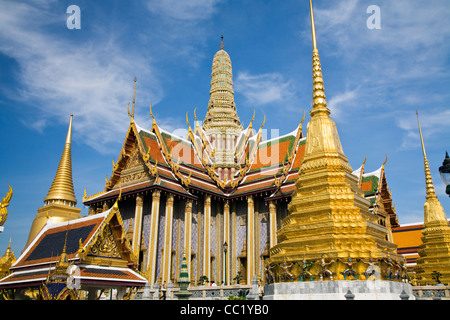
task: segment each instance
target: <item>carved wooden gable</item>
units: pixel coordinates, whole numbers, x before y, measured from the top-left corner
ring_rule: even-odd
[[[87,262],[99,265],[103,265],[126,266],[133,262],[136,258],[132,251],[130,241],[126,239],[122,219],[118,210],[114,204],[101,226],[96,230],[93,236],[81,254],[82,258]]]
[[[137,141],[136,141],[131,152],[130,156],[125,165],[124,169],[122,170],[120,179],[119,183],[121,186],[125,186],[133,184],[150,180],[150,176],[148,168],[145,165],[140,153]]]
[[[109,224],[107,224],[99,234],[96,242],[89,248],[90,254],[98,257],[109,258],[122,258],[121,253],[120,255],[120,250],[116,241],[113,233]]]

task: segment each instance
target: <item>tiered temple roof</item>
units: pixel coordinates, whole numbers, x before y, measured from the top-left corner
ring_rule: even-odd
[[[204,130],[197,124],[195,131],[189,126],[187,140],[176,136],[159,127],[154,119],[151,130],[146,130],[139,126],[132,117],[123,146],[117,161],[113,163],[113,169],[110,178],[106,180],[105,191],[89,196],[85,195],[83,201],[86,206],[115,199],[121,187],[124,195],[157,188],[194,200],[198,198],[198,193],[207,194],[226,199],[230,199],[256,193],[266,193],[268,198],[278,198],[288,196],[295,188],[294,184],[304,151],[305,139],[302,134],[301,125],[294,131],[283,136],[266,141],[262,140],[262,126],[256,134],[251,126],[242,132],[236,148],[235,161],[239,169],[229,178],[219,176],[215,169],[214,153],[209,142],[204,135]]]
[[[146,279],[133,270],[136,258],[128,241],[125,237],[126,229],[122,222],[121,216],[116,204],[111,209],[99,214],[66,222],[52,224],[48,223],[34,239],[10,268],[11,274],[0,280],[0,289],[39,287],[44,283],[60,261],[62,254],[66,255],[65,260],[68,264],[76,266],[78,271],[71,276],[81,285],[91,285],[111,287],[139,287],[145,285]]]

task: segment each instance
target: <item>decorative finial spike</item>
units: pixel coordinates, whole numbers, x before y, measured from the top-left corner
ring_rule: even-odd
[[[224,48],[224,46],[223,35],[221,35],[221,39],[220,48],[222,51]]]
[[[417,109],[416,111],[417,119],[418,123],[419,131],[421,142],[424,160],[426,186],[426,190],[427,198],[430,197],[436,197],[434,186],[429,165],[429,164],[426,153],[421,128]]]
[[[311,20],[312,36],[313,46],[313,50],[317,50],[316,34],[315,29],[314,15],[313,11],[312,0],[310,0],[310,10]]]
[[[132,113],[131,115],[133,119],[134,117],[134,111],[135,101],[136,85],[137,79],[135,76],[134,81],[134,85],[133,100],[132,109]]]
[[[384,163],[382,164],[383,168],[386,164],[388,160],[388,156],[386,153],[386,157]]]

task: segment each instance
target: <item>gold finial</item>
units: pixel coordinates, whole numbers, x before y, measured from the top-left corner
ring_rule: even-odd
[[[67,267],[68,265],[67,248],[67,244],[68,230],[66,230],[65,240],[63,248],[58,265],[58,267]]]
[[[421,130],[419,118],[418,112],[416,109],[416,114],[418,123],[420,136],[422,148],[423,154],[423,155],[426,159],[426,153],[423,140],[422,132]]]
[[[82,252],[83,251],[83,247],[82,238],[79,238],[79,245],[78,252]]]
[[[134,113],[135,101],[136,85],[137,79],[135,76],[134,81],[134,86],[133,99],[132,112],[132,116],[134,119]]]
[[[318,112],[324,112],[328,115],[331,113],[327,107],[327,105],[324,84],[320,60],[317,47],[314,17],[313,9],[312,4],[312,0],[310,0],[311,27],[312,31],[313,49],[313,109],[311,112],[311,116]]]
[[[129,108],[129,104],[130,104],[128,101],[127,108],[128,116],[132,117],[134,116],[130,113]]]
[[[428,161],[425,149],[422,133],[419,118],[418,111],[416,110],[417,119],[418,123],[419,130],[421,142],[423,155],[424,159],[425,172],[426,184],[426,191],[427,197],[429,196],[436,197],[434,186]]]
[[[261,131],[265,124],[266,118],[265,114],[263,115],[264,117],[263,122],[259,130],[260,131]]]
[[[305,119],[305,112],[303,109],[303,116],[301,121],[299,125],[300,126],[301,126]]]
[[[120,189],[118,197],[113,205],[112,209],[113,208],[116,212],[119,209],[118,204],[118,203],[121,199],[122,187],[120,187]]]
[[[382,165],[383,168],[386,164],[388,160],[388,156],[386,153],[386,157],[385,160]]]
[[[150,108],[149,106],[150,110],[150,114],[153,119],[153,125],[157,124],[156,123],[155,117],[154,116],[152,112],[152,103],[150,103]]]
[[[188,117],[188,110],[186,113],[186,121],[189,128],[189,131],[191,131],[191,128]]]
[[[253,107],[253,115],[249,125],[249,128],[252,129],[252,124],[255,118],[255,110]]]
[[[311,22],[312,34],[313,50],[316,51],[317,51],[317,47],[316,36],[315,27],[314,16],[313,11],[312,0],[310,0],[310,8]]]
[[[362,164],[362,166],[364,166],[367,160],[367,156],[365,153],[365,159]]]
[[[63,201],[67,201],[69,205],[74,205],[77,203],[74,191],[73,184],[72,173],[71,150],[71,144],[72,122],[73,116],[71,113],[67,136],[65,145],[61,159],[54,179],[50,189],[44,201],[46,203],[52,200]]]

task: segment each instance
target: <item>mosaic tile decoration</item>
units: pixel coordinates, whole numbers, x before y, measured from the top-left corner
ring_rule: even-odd
[[[159,220],[158,227],[158,237],[157,250],[156,273],[156,278],[162,277],[161,276],[161,266],[162,258],[163,240],[164,236],[165,220],[165,199],[161,199],[160,208]]]

